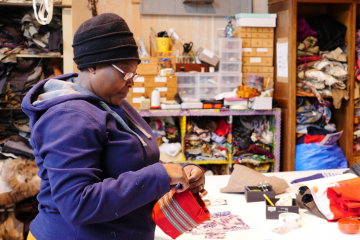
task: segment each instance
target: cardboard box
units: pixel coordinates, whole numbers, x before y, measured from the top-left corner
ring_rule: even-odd
[[[198,56],[199,60],[200,60],[209,64],[215,66],[219,63],[220,59],[220,57],[216,55],[212,52],[209,50],[205,48],[200,47],[198,50]]]
[[[140,75],[136,80],[134,83],[134,87],[153,87],[154,85],[154,80],[156,76],[157,75]]]
[[[138,65],[136,72],[140,75],[157,75],[158,69],[157,58],[141,58],[141,64]]]
[[[266,187],[269,191],[264,192],[261,187],[253,186],[249,186],[247,187],[251,190],[261,190],[259,193],[259,191],[253,192],[251,191],[251,192],[245,189],[245,196],[246,202],[260,202],[264,201],[264,197],[263,194],[265,194],[270,198],[275,198],[275,192],[271,186]]]
[[[270,97],[263,97],[265,98],[260,97],[256,97],[255,96],[254,101],[251,102],[251,109],[256,110],[271,110],[272,108],[272,98]],[[267,80],[265,78],[264,80],[264,84],[265,84]]]
[[[165,77],[155,77],[154,80],[154,87],[169,87],[176,88],[177,86],[177,76],[175,75],[171,76]]]
[[[241,14],[236,14],[236,26],[247,27],[276,27],[276,22],[277,14],[263,14],[243,13],[239,13]]]
[[[297,200],[293,199],[293,206],[271,206],[271,204],[266,200],[265,199],[266,210],[265,208],[266,215],[266,219],[279,219],[279,215],[282,213],[285,213],[290,212],[299,214],[299,206],[297,206],[296,201]],[[270,198],[269,196],[269,199],[274,203],[272,204],[277,204],[275,203],[281,199],[278,198]]]
[[[271,57],[243,57],[243,65],[246,66],[273,66],[273,58]]]

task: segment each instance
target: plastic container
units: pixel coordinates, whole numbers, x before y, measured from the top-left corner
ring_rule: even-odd
[[[157,48],[158,52],[169,52],[170,48],[170,38],[156,38],[156,40]]]
[[[192,98],[199,99],[199,97],[198,88],[196,87],[184,87],[178,86],[178,91],[181,97]]]
[[[199,73],[199,80],[200,88],[204,87],[205,86],[210,86],[219,85],[219,73]]]
[[[179,87],[198,87],[196,86],[198,82],[197,79],[198,75],[197,74],[189,73],[176,73],[177,79],[178,88]]]
[[[242,62],[238,61],[240,62],[223,61],[221,61],[219,70],[221,73],[226,72],[242,72]]]
[[[200,88],[200,99],[203,100],[213,100],[216,95],[220,93],[219,90],[218,86],[215,85],[214,87],[204,87]]]
[[[157,88],[156,88],[152,91],[151,98],[151,107],[160,107],[160,90],[159,92]]]
[[[221,59],[221,60],[226,61],[232,61],[237,62],[242,61],[242,51],[238,51],[226,50],[228,51],[223,51],[219,54]]]
[[[242,39],[240,38],[220,38],[216,41],[215,42],[215,48],[220,54],[224,51],[234,51],[242,53]]]
[[[360,230],[360,221],[351,219],[342,219],[338,220],[338,226],[339,230],[343,232],[343,233],[350,234],[355,234],[359,232]]]
[[[222,73],[218,76],[220,76],[220,82],[222,88],[225,85],[238,85],[236,86],[242,85],[242,80],[243,74],[240,72],[236,73]]]

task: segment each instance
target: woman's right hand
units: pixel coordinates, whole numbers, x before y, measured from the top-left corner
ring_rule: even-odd
[[[190,184],[189,183],[188,178],[183,168],[180,164],[163,164],[164,167],[168,174],[170,182],[171,190],[176,190],[177,194],[178,193],[182,192],[189,188]],[[178,189],[175,189],[175,185],[179,184],[178,183],[181,185]]]

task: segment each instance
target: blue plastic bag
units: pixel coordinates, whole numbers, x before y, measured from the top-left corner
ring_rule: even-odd
[[[333,169],[348,168],[348,164],[346,159],[340,147],[336,144],[330,147],[319,146],[317,143],[312,143],[308,144],[300,144],[296,146],[295,166],[295,170],[297,171],[314,170]]]

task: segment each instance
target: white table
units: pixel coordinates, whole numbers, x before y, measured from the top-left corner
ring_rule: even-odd
[[[273,240],[277,239],[290,240],[331,240],[360,239],[360,234],[351,235],[342,233],[338,228],[337,223],[330,223],[313,215],[306,210],[301,208],[299,212],[302,219],[300,228],[294,229],[290,232],[282,235],[271,232],[271,225],[279,220],[267,220],[265,216],[265,202],[246,203],[244,194],[224,193],[220,193],[220,189],[226,186],[230,177],[228,174],[224,176],[215,176],[207,177],[205,188],[209,193],[208,194],[212,199],[223,198],[227,200],[228,205],[216,206],[208,206],[209,211],[213,213],[223,211],[231,211],[232,214],[240,216],[244,222],[250,226],[251,230],[244,230],[233,232],[226,232],[226,240]],[[288,172],[266,173],[265,176],[276,176],[285,179],[289,184],[291,188],[285,193],[276,196],[276,198],[290,195],[295,199],[295,193],[302,184],[290,184],[291,180],[309,176],[314,174],[327,172],[332,173],[342,173],[346,169],[307,171],[299,172]],[[179,240],[196,240],[205,239],[205,235],[198,235],[184,234],[177,239]],[[155,233],[155,240],[170,240],[171,238],[165,234],[161,229],[157,227]]]

